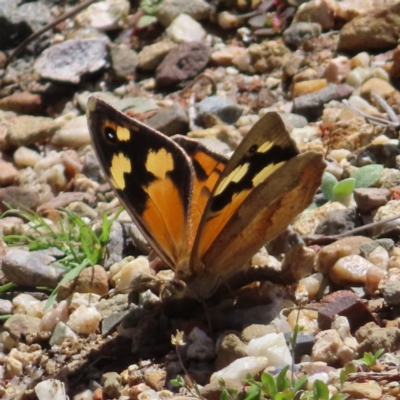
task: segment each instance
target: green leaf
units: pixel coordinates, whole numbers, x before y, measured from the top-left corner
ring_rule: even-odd
[[[380,357],[385,351],[385,349],[381,348],[382,349],[377,350],[374,355],[375,361],[380,358]]]
[[[221,393],[220,398],[220,400],[229,400],[230,397],[228,392],[227,389],[224,388]]]
[[[332,200],[333,196],[333,190],[334,186],[338,183],[338,181],[334,175],[328,172],[324,172],[323,175],[322,179],[321,190],[326,200]]]
[[[154,24],[157,22],[157,18],[155,16],[147,15],[142,15],[144,16],[140,17],[136,25],[137,28],[144,28],[147,26],[149,26]]]
[[[346,398],[348,396],[343,394],[337,393],[333,395],[330,399],[331,400],[342,400]]]
[[[375,184],[380,178],[382,174],[383,169],[384,169],[383,165],[375,164],[371,165],[367,165],[359,168],[351,177],[355,179],[355,188],[367,188]]]
[[[354,363],[354,361],[346,364],[345,364],[341,372],[340,373],[340,383],[342,384],[347,380],[347,376],[351,373],[355,373],[357,370],[356,366]]]
[[[375,359],[373,354],[369,352],[365,352],[363,357],[364,361],[365,361],[366,365],[370,366],[374,365],[376,360]]]
[[[355,179],[353,178],[347,178],[337,183],[334,187],[332,193],[333,191],[333,196],[348,195],[352,193],[354,189],[355,185]]]
[[[178,376],[174,379],[170,380],[171,384],[175,387],[183,387],[185,386],[185,382],[181,375],[176,375]]]
[[[153,15],[156,13],[157,9],[162,2],[162,0],[141,0],[139,8],[144,14]]]
[[[264,393],[272,397],[274,397],[278,391],[276,382],[275,381],[274,377],[270,374],[266,373],[262,373],[261,377],[261,381],[263,386],[262,388]]]
[[[289,379],[286,376],[289,367],[287,366],[279,373],[276,379],[276,387],[278,392],[281,392],[289,388],[291,383]]]
[[[253,385],[248,388],[246,393],[245,400],[259,400],[260,398],[260,389],[258,386],[254,385]]]
[[[314,399],[323,400],[329,400],[329,391],[327,386],[323,381],[317,380],[313,383],[313,389]]]
[[[294,390],[297,391],[301,389],[304,385],[306,382],[308,378],[307,375],[304,375],[304,376],[297,380],[294,385]]]

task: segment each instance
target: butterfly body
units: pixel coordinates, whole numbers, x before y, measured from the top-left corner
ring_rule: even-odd
[[[189,292],[202,299],[210,298],[219,285],[240,272],[252,256],[267,242],[275,237],[288,226],[293,219],[311,203],[315,192],[321,182],[322,173],[325,166],[321,155],[315,152],[299,153],[277,113],[268,113],[252,128],[229,160],[209,150],[197,141],[180,136],[169,138],[138,121],[127,116],[100,99],[91,96],[88,102],[88,124],[95,150],[103,169],[119,199],[150,244],[165,264],[174,270],[176,279],[185,282]]]

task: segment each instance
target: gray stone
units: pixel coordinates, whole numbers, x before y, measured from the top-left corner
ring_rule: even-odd
[[[320,23],[308,22],[300,22],[292,25],[284,31],[283,35],[283,39],[286,45],[289,46],[297,47],[309,40],[318,37],[321,33],[322,29]]]
[[[348,208],[350,209],[331,211],[326,217],[317,227],[315,231],[316,234],[331,235],[339,234],[347,231],[351,230],[360,225],[360,221],[355,208]]]
[[[108,269],[112,265],[116,262],[120,261],[123,257],[124,243],[124,238],[125,236],[122,225],[119,221],[114,221],[111,227],[110,232],[109,242],[107,245],[107,252],[108,256],[104,263],[104,268]]]
[[[305,116],[309,120],[316,119],[321,116],[325,104],[332,100],[341,100],[350,97],[355,88],[345,84],[331,84],[326,87],[316,92],[303,95],[298,97],[293,100],[293,112]]]
[[[51,288],[55,288],[65,273],[64,269],[51,266],[50,264],[54,262],[55,258],[41,252],[33,252],[17,249],[10,249],[7,253],[2,262],[2,271],[8,280],[18,285],[29,287],[33,287],[42,286]]]
[[[161,4],[157,9],[156,16],[159,22],[165,27],[169,26],[174,19],[181,14],[186,14],[190,16],[196,20],[201,20],[209,17],[210,13],[213,11],[213,7],[204,0],[164,0]]]
[[[179,84],[183,84],[190,79],[194,78],[205,69],[209,61],[211,50],[209,46],[200,42],[190,42],[188,43],[182,43],[172,50],[169,53],[158,67],[156,71],[156,85],[158,89],[169,89],[174,87]]]
[[[0,315],[12,314],[13,306],[11,301],[3,299],[0,299]]]
[[[154,71],[158,67],[165,57],[173,48],[177,47],[177,44],[167,38],[163,40],[144,47],[138,55],[138,68],[149,71]]]
[[[83,164],[82,174],[93,181],[100,182],[102,174],[100,173],[101,169],[96,154],[93,152],[89,152],[85,154]]]
[[[400,282],[398,281],[389,281],[384,288],[383,293],[384,299],[390,307],[391,306],[399,306],[400,304]]]
[[[199,116],[200,118],[206,113],[211,113],[218,117],[222,122],[229,124],[234,124],[239,118],[243,112],[243,108],[236,104],[235,100],[229,98],[217,96],[209,96],[200,102],[197,107],[198,107]]]
[[[217,357],[215,361],[215,367],[217,371],[227,366],[237,359],[247,356],[247,347],[240,339],[237,335],[233,333],[229,333],[224,336],[220,344],[217,349]]]
[[[118,46],[113,45],[110,50],[112,69],[114,73],[117,78],[128,79],[132,77],[135,73],[138,62],[138,56],[136,52],[132,49],[126,45],[123,44]]]
[[[62,345],[63,342],[67,340],[70,342],[78,342],[78,337],[73,330],[66,325],[66,324],[61,321],[59,321],[55,326],[49,341],[50,346],[58,345]]]
[[[186,134],[189,128],[189,121],[187,113],[185,108],[178,103],[176,103],[169,107],[164,109],[160,111],[146,121],[146,125],[147,125],[163,133],[168,136],[172,136],[178,134]]]
[[[35,71],[43,78],[75,84],[79,83],[81,78],[84,74],[88,74],[96,72],[107,65],[106,59],[108,54],[107,45],[103,40],[93,39],[76,39],[66,41],[52,46],[44,51],[36,61],[34,65]]]

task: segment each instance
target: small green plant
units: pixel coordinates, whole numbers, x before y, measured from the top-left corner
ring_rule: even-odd
[[[369,165],[361,167],[350,177],[339,182],[335,176],[328,172],[324,172],[321,188],[323,194],[326,200],[331,201],[342,201],[350,198],[355,188],[368,188],[375,184],[380,179],[384,166],[377,164]]]
[[[352,362],[357,365],[359,365],[364,369],[362,370],[368,371],[374,368],[380,356],[384,353],[384,348],[383,350],[382,348],[378,350],[373,354],[369,352],[365,352],[362,358],[358,360],[353,360]]]
[[[108,244],[111,226],[122,210],[122,208],[110,221],[103,215],[101,228],[101,232],[98,234],[80,217],[74,213],[64,210],[60,210],[60,215],[64,216],[59,223],[53,225],[34,211],[28,210],[10,210],[3,214],[3,217],[11,213],[20,217],[29,223],[30,229],[26,232],[22,234],[10,234],[3,237],[4,242],[9,246],[26,246],[31,251],[46,249],[53,247],[62,251],[66,256],[59,260],[57,265],[67,271],[63,278],[52,292],[45,307],[49,307],[54,301],[61,285],[68,280],[76,278],[84,268],[92,266],[100,262],[103,258],[106,246]],[[11,286],[6,289],[10,290]]]

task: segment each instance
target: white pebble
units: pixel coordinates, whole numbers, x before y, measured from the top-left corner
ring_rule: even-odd
[[[26,147],[20,146],[15,152],[13,156],[14,161],[15,165],[19,168],[30,167],[34,167],[36,164],[41,158],[40,154],[37,152],[33,150]]]
[[[54,379],[48,379],[39,383],[35,387],[35,393],[39,400],[67,400],[68,396],[66,395],[64,383],[58,380]]]
[[[311,299],[315,298],[320,289],[323,278],[323,276],[321,273],[317,273],[305,278],[304,278],[299,281],[299,284],[304,286],[308,294],[308,295]]]
[[[253,339],[249,342],[247,352],[249,356],[264,356],[268,358],[268,366],[273,366],[290,365],[292,362],[292,358],[288,347],[285,339],[283,333],[271,333],[261,337]]]
[[[214,373],[210,378],[210,382],[217,381],[221,379],[227,380],[231,380],[235,382],[239,385],[243,384],[247,374],[255,375],[265,369],[268,365],[268,357],[262,357],[250,356],[237,359],[226,367],[221,370]]]
[[[329,158],[331,158],[339,162],[346,158],[351,152],[349,150],[345,149],[333,149],[335,150],[331,150],[329,154]]]
[[[149,263],[146,257],[142,257],[140,256],[122,266],[121,270],[113,276],[113,280],[115,284],[116,289],[120,291],[124,290],[130,287],[132,281],[137,278],[144,275],[152,275],[149,267]]]
[[[55,133],[51,140],[51,144],[57,147],[79,148],[79,147],[87,145],[91,143],[89,132],[87,124],[86,116],[82,115],[84,116],[79,116],[69,121],[61,128]]]
[[[93,293],[82,293],[75,292],[72,296],[70,303],[71,308],[74,309],[78,308],[78,307],[83,305],[87,307],[93,306],[100,301],[101,296],[97,294]]]
[[[167,36],[172,40],[177,43],[197,41],[201,42],[206,37],[206,33],[200,24],[187,14],[181,14],[177,16],[166,30]]]
[[[68,326],[77,333],[82,334],[90,334],[96,332],[99,326],[100,322],[102,318],[100,313],[93,307],[80,306],[71,314],[67,323]]]

